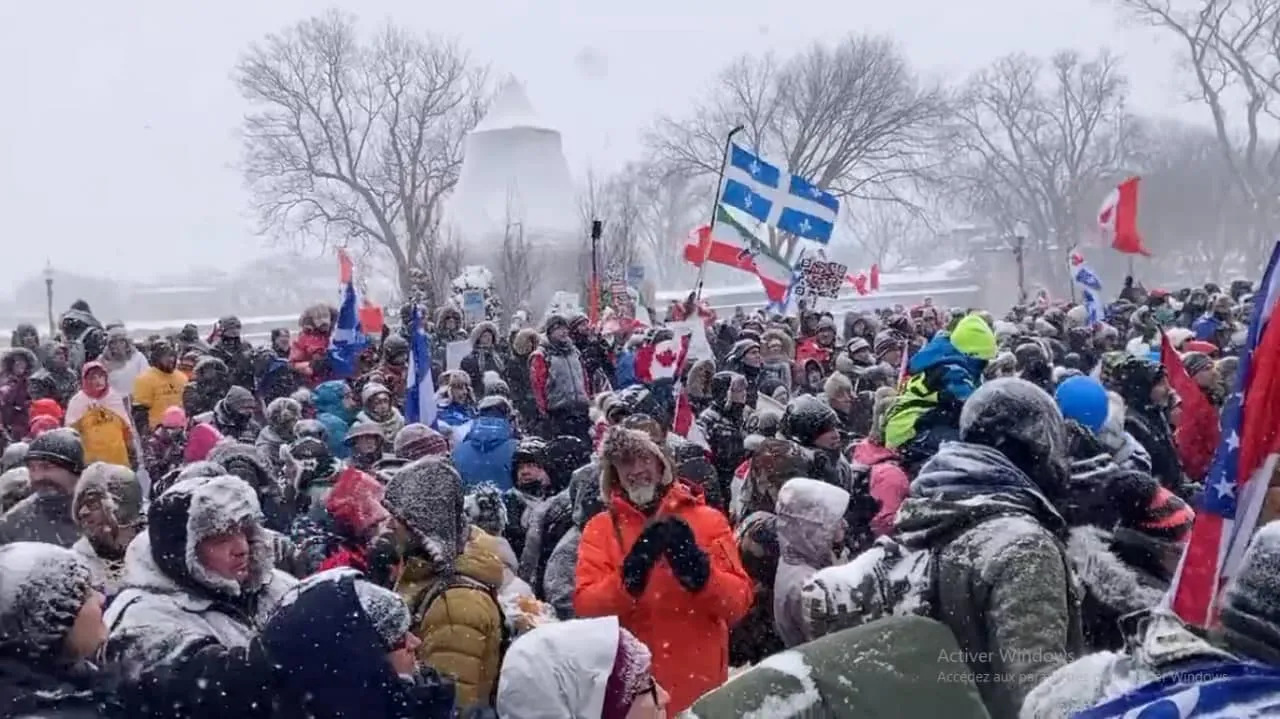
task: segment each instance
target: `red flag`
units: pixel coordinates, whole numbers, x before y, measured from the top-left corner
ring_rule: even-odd
[[[361,328],[364,334],[369,335],[381,335],[384,323],[384,316],[382,308],[371,304],[365,301],[358,310],[358,317]]]
[[[685,334],[680,338],[679,353],[676,363],[677,371],[675,382],[672,388],[676,401],[672,431],[689,441],[699,445],[706,449],[709,445],[696,421],[688,391],[679,370],[682,370],[687,358],[692,335]]]
[[[354,265],[350,257],[345,248],[339,248],[338,251],[340,285],[344,286],[352,281],[354,269]]]
[[[1240,567],[1245,550],[1253,534],[1280,454],[1280,355],[1280,324],[1273,315],[1280,299],[1280,274],[1275,270],[1280,260],[1280,245],[1274,247],[1255,304],[1247,341],[1240,359],[1234,391],[1224,408],[1221,425],[1222,439],[1208,473],[1202,497],[1182,559],[1165,601],[1182,620],[1194,626],[1207,627],[1216,623],[1216,602],[1222,587]]]
[[[1098,225],[1103,237],[1109,239],[1113,248],[1122,253],[1152,256],[1145,247],[1137,226],[1139,186],[1140,178],[1135,176],[1124,180],[1104,201],[1098,213]]]
[[[1196,481],[1202,481],[1207,473],[1213,454],[1221,439],[1218,413],[1195,381],[1189,374],[1167,335],[1162,333],[1161,362],[1167,372],[1170,385],[1182,400],[1182,419],[1174,434],[1177,452],[1188,477]]]
[[[870,269],[870,291],[878,291],[880,287],[880,272],[878,264],[873,264]]]

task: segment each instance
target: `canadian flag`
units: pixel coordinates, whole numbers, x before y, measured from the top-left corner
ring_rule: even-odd
[[[680,367],[682,346],[678,340],[672,339],[642,346],[637,352],[636,359],[636,368],[637,378],[645,384],[668,379],[675,377]]]
[[[1150,257],[1151,253],[1146,249],[1137,228],[1138,208],[1138,198],[1140,178],[1135,176],[1124,180],[1108,196],[1103,202],[1098,215],[1098,225],[1103,238],[1109,240],[1113,249],[1126,254],[1139,254]]]
[[[676,404],[674,410],[672,431],[693,443],[700,445],[705,449],[709,449],[709,444],[696,421],[688,391],[682,378],[677,376],[672,389]],[[678,351],[675,366],[682,367],[687,358],[691,341],[691,334],[683,334],[677,345]]]

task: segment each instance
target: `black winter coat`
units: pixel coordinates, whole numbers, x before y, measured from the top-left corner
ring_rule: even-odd
[[[12,659],[0,659],[0,719],[89,719],[125,717],[115,692],[98,673],[88,666],[61,668],[33,666],[31,662]]]
[[[231,351],[220,345],[213,347],[210,354],[224,362],[228,368],[231,384],[247,389],[251,392],[255,391],[255,379],[253,355],[253,349],[250,345],[242,344],[237,351]]]

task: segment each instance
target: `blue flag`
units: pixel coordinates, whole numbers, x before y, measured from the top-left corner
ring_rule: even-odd
[[[355,375],[358,365],[358,357],[368,344],[367,339],[360,328],[356,295],[352,282],[347,282],[336,325],[331,338],[328,353],[329,365],[335,379],[344,379]]]
[[[1193,667],[1165,676],[1115,699],[1074,715],[1074,719],[1194,719],[1280,716],[1280,672],[1264,665],[1229,662]]]
[[[793,235],[825,244],[830,241],[839,210],[839,200],[798,175],[784,175],[778,168],[734,143],[724,174],[724,182],[721,192],[721,202],[744,212],[761,221]]]
[[[406,376],[409,380],[406,394],[405,413],[406,421],[410,423],[421,423],[435,428],[437,407],[430,352],[430,337],[423,328],[420,309],[415,303],[412,310],[410,321],[410,353]]]

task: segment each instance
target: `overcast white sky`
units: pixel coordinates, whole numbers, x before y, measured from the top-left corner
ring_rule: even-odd
[[[255,236],[239,174],[236,129],[245,108],[230,80],[230,71],[243,47],[267,33],[334,6],[357,13],[368,29],[389,19],[403,25],[455,36],[500,75],[513,73],[524,82],[536,110],[563,134],[570,167],[580,178],[589,165],[610,170],[639,152],[639,134],[658,112],[679,112],[723,64],[746,50],[797,48],[814,39],[834,40],[851,31],[891,33],[923,72],[956,79],[1003,54],[1019,50],[1045,55],[1065,46],[1091,51],[1106,45],[1124,57],[1136,110],[1194,117],[1199,110],[1181,105],[1170,45],[1154,43],[1152,31],[1124,24],[1104,0],[975,0],[965,3],[917,0],[862,3],[834,0],[788,3],[771,0],[649,0],[639,4],[617,0],[337,0],[222,0],[202,3],[167,0],[8,2],[0,3],[0,70],[6,103],[0,115],[0,216],[4,216],[1,280],[37,271],[49,259],[56,267],[139,279],[200,264],[231,268],[263,250],[263,240]]]

